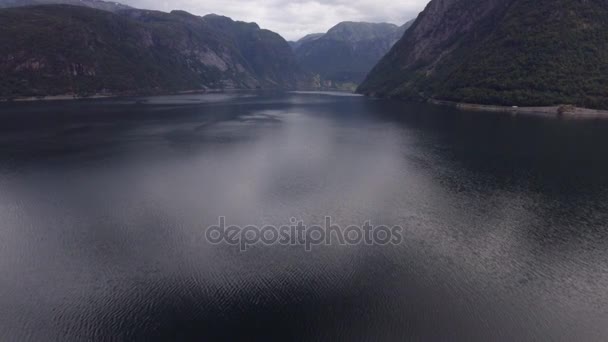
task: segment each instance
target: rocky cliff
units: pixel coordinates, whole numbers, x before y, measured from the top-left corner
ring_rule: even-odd
[[[272,88],[295,89],[306,79],[297,65],[293,52],[286,41],[275,33],[261,29],[254,23],[236,22],[228,18],[214,15],[199,17],[180,11],[169,13],[131,9],[111,12],[79,6],[50,5],[0,10],[0,91],[0,97],[39,96],[67,94],[85,95],[98,94],[131,94],[168,92],[212,88]]]

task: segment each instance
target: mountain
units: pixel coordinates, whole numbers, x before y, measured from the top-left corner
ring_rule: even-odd
[[[597,108],[608,108],[608,2],[601,0],[432,0],[403,37],[370,73],[358,90],[363,94],[411,99],[435,99],[484,104],[535,106],[566,104]]]
[[[61,4],[78,6],[82,6],[92,8],[108,11],[115,12],[123,10],[131,9],[130,6],[125,5],[115,2],[104,1],[98,0],[0,0],[0,8],[8,8],[30,6],[38,5]]]
[[[388,52],[391,47],[401,36],[409,26],[409,24],[401,26],[385,23],[343,22],[338,24],[322,35],[308,36],[301,40],[295,50],[298,61],[305,71],[316,74],[325,87],[352,87],[361,82],[374,65]]]
[[[323,36],[325,34],[323,33],[312,33],[314,34],[309,34],[305,36],[297,41],[290,41],[289,43],[291,47],[295,50],[301,46],[304,43],[315,40]]]
[[[170,13],[130,9],[114,13],[80,6],[50,5],[0,10],[0,98],[72,94],[83,95],[99,94],[134,94],[172,92],[211,88],[271,88],[296,89],[306,79],[297,64],[295,56],[287,42],[277,34],[260,28],[257,24],[240,22],[216,15],[199,17],[178,10]]]

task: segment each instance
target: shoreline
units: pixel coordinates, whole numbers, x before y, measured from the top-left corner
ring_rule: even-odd
[[[358,96],[362,96],[354,92],[335,90],[314,90],[308,89],[304,90],[290,89],[276,89],[272,88],[264,89],[232,88],[218,89],[207,89],[200,89],[171,92],[145,93],[125,93],[119,94],[103,93],[95,94],[88,96],[80,96],[73,94],[52,95],[42,96],[29,96],[10,98],[0,98],[0,103],[17,103],[32,102],[55,101],[73,101],[99,99],[126,98],[165,96],[181,95],[204,94],[212,94],[232,92],[245,92],[268,91],[273,91],[277,90],[296,93],[325,93],[348,94]]]
[[[71,95],[68,94],[64,95],[58,95],[42,96],[20,97],[8,99],[4,98],[0,99],[0,103],[8,103],[25,102],[48,101],[61,101],[65,100],[68,101],[75,100],[96,99],[109,98],[120,97],[120,95],[113,95],[97,94],[89,96],[83,96]]]
[[[608,119],[608,110],[593,109],[568,105],[540,106],[511,106],[489,105],[477,104],[433,99],[428,99],[426,103],[438,106],[450,107],[465,111],[489,112],[500,113],[507,113],[513,115],[533,115],[546,117],[570,119]],[[9,98],[0,98],[0,103],[38,102],[47,101],[69,101],[131,97],[165,96],[176,95],[203,94],[229,92],[250,91],[255,89],[196,89],[173,92],[144,94],[96,94],[88,96],[80,96],[72,94],[41,96],[22,97],[7,99]],[[356,95],[362,94],[338,91],[316,90],[285,90],[297,93],[316,93],[331,92]]]
[[[503,113],[508,113],[514,115],[522,114],[525,115],[534,115],[557,118],[576,119],[608,119],[608,110],[602,110],[579,107],[571,105],[564,105],[528,107],[489,105],[474,104],[440,100],[430,99],[427,102],[434,105],[450,107],[466,111],[481,111]]]
[[[54,95],[42,96],[17,97],[15,98],[0,98],[0,103],[8,103],[54,101],[75,101],[79,100],[104,99],[130,97],[168,96],[173,95],[203,94],[227,92],[233,92],[251,90],[253,89],[200,89],[196,90],[187,90],[174,92],[142,93],[137,94],[135,93],[113,94],[101,93],[88,96],[80,96],[73,94]]]

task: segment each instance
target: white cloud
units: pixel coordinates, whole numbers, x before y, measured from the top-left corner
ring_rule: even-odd
[[[176,9],[184,10],[199,15],[214,13],[228,16],[236,20],[258,23],[261,27],[269,29],[279,33],[288,40],[297,39],[309,33],[324,32],[339,22],[348,21],[389,22],[400,25],[413,18],[422,10],[429,0],[333,0],[325,1],[303,0],[176,0],[172,1],[160,0],[117,0],[134,7],[170,11]]]

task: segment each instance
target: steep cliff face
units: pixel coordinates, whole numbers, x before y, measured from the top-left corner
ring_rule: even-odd
[[[421,99],[434,98],[446,100],[487,104],[516,105],[548,105],[566,103],[592,107],[608,107],[608,27],[607,22],[608,2],[600,0],[433,0],[404,36],[370,73],[363,84],[359,87],[359,92],[371,95]]]
[[[87,95],[97,93],[127,94],[167,92],[209,88],[296,88],[304,78],[296,64],[295,56],[286,41],[276,34],[259,28],[256,24],[236,22],[224,17],[210,16],[202,18],[180,11],[168,13],[130,9],[115,13],[82,7],[58,5],[0,10],[0,72],[3,76],[0,80],[0,97],[37,96],[67,94]]]
[[[215,15],[208,15],[203,17],[203,21],[216,31],[225,34],[235,46],[254,76],[263,87],[293,88],[302,86],[306,81],[296,60],[296,56],[289,45],[281,36],[274,32],[259,28],[258,24],[252,23],[236,22],[227,17]]]
[[[318,75],[327,85],[352,84],[359,84],[371,69],[403,34],[409,25],[400,26],[384,23],[342,22],[331,28],[325,35],[308,37],[295,49],[298,61],[306,71]]]
[[[359,89],[360,92],[377,95],[401,95],[414,96],[418,90],[413,83],[417,77],[423,75],[430,76],[441,61],[483,40],[492,30],[493,22],[499,19],[512,0],[432,0],[419,16],[408,31],[386,56],[375,66]],[[414,94],[403,94],[411,90]]]
[[[404,62],[408,64],[422,63],[435,64],[450,52],[457,49],[470,40],[482,40],[484,35],[490,33],[495,20],[499,19],[509,4],[510,0],[436,0],[431,1],[412,28],[412,32],[405,37],[405,44],[400,43],[397,52],[406,52],[407,58]]]

